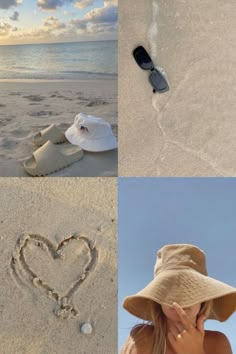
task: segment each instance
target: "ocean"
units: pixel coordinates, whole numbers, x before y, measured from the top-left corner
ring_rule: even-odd
[[[117,62],[117,41],[111,41],[82,42],[72,43],[39,44],[23,45],[9,45],[0,46],[0,79],[23,79],[66,80],[89,79],[106,79],[117,78],[118,65]]]

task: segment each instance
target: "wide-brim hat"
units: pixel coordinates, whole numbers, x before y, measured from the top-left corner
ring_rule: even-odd
[[[102,118],[89,115],[83,113],[79,113],[74,120],[74,124],[67,129],[65,133],[66,138],[71,144],[79,146],[84,150],[88,151],[95,152],[105,151],[117,148],[117,142],[112,132],[111,125]]]
[[[205,253],[196,246],[185,244],[164,245],[157,253],[157,259],[154,271],[154,279],[143,289],[136,294],[125,298],[123,302],[123,307],[129,312],[135,316],[148,321],[152,321],[153,302],[162,305],[172,306],[173,302],[177,302],[182,307],[186,307],[212,300],[212,307],[208,318],[223,321],[227,320],[236,310],[236,288],[219,281],[208,276],[206,268]]]

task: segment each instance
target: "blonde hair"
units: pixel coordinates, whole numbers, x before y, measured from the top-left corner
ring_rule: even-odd
[[[152,335],[152,341],[153,345],[151,354],[165,354],[166,350],[167,325],[165,316],[160,305],[157,303],[153,302],[151,306],[151,313],[152,319],[149,323],[141,324],[134,326],[129,337],[122,350],[121,354],[130,354],[134,353],[133,349],[136,342],[140,343],[144,338],[146,332],[144,331],[148,326],[153,328]],[[207,318],[211,312],[213,300],[202,303],[198,316],[204,314]]]

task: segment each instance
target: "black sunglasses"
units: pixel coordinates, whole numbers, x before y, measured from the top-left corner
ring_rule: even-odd
[[[149,76],[149,81],[151,84],[153,88],[153,92],[155,93],[156,92],[163,93],[169,90],[169,86],[166,79],[164,77],[161,73],[160,71],[155,68],[151,58],[147,52],[144,47],[140,46],[133,50],[133,55],[136,62],[139,66],[141,68],[144,70],[150,70],[151,72]]]

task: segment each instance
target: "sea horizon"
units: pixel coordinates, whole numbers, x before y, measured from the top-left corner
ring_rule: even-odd
[[[31,43],[27,43],[9,44],[1,44],[0,42],[0,47],[18,46],[37,45],[49,45],[66,44],[83,43],[88,43],[105,42],[118,42],[118,39],[106,39],[102,40],[95,40],[73,41],[67,42],[69,41],[63,42],[53,42]]]
[[[68,80],[91,79],[110,79],[117,78],[117,56],[118,40],[100,40],[98,41],[89,41],[33,44],[2,45],[0,49],[0,80],[41,80]]]

